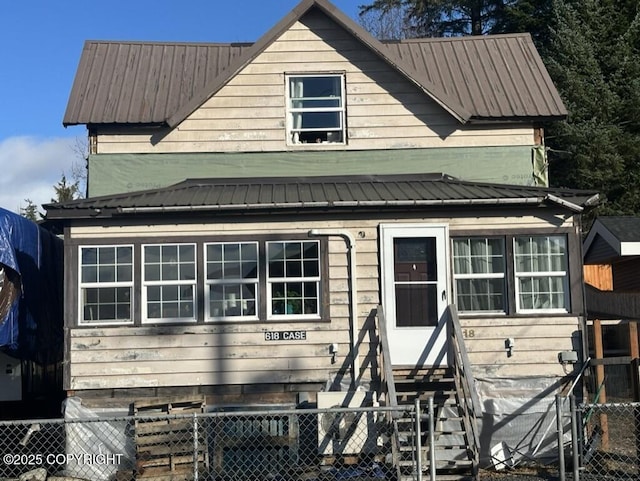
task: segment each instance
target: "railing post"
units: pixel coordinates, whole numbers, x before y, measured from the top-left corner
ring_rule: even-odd
[[[570,394],[569,398],[570,402],[571,420],[572,447],[573,467],[573,481],[579,481],[579,452],[578,425],[578,420],[575,396]]]
[[[429,397],[428,402],[428,414],[429,418],[428,422],[429,432],[429,449],[430,471],[430,481],[436,481],[436,468],[435,445],[435,430],[434,407],[434,401],[433,397]]]
[[[198,451],[199,448],[198,443],[198,422],[197,415],[195,412],[193,415],[193,451],[194,449],[193,456],[193,477],[194,481],[198,481],[198,458],[199,460]]]
[[[558,447],[559,465],[559,473],[560,481],[565,481],[565,465],[564,442],[563,428],[562,415],[562,398],[559,394],[555,396],[556,400],[556,416],[557,438]]]
[[[422,481],[422,459],[421,428],[421,413],[420,400],[416,398],[415,403],[415,437],[414,442],[416,454],[416,477],[417,481]]]

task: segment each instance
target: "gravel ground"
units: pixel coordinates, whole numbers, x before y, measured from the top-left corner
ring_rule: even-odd
[[[479,474],[479,481],[558,481],[560,478],[557,470],[543,467],[542,468],[520,468],[511,470],[497,471],[481,470]],[[571,481],[572,477],[570,473],[566,473],[566,480]]]

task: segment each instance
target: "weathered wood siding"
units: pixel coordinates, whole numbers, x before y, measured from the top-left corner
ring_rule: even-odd
[[[180,326],[76,327],[77,293],[69,286],[66,293],[67,317],[69,328],[67,359],[69,366],[65,381],[65,390],[229,384],[325,382],[332,374],[349,365],[349,303],[348,250],[343,239],[331,237],[328,243],[330,322],[275,322],[220,324],[211,323]],[[418,218],[406,215],[366,220],[329,219],[317,221],[292,217],[282,221],[275,219],[266,223],[250,219],[243,222],[127,225],[126,221],[113,226],[72,228],[67,236],[67,280],[76,275],[77,267],[70,259],[77,246],[85,242],[107,239],[163,238],[181,236],[190,241],[223,235],[238,236],[273,234],[305,234],[312,228],[347,229],[356,239],[358,304],[356,308],[360,373],[363,378],[370,378],[377,368],[375,348],[376,336],[373,317],[376,307],[380,302],[379,283],[378,227],[381,222],[414,222],[449,223],[450,234],[476,232],[480,234],[513,232],[517,229],[532,229],[570,227],[573,220],[539,211],[531,211],[515,217],[475,213],[454,218],[438,215],[428,218]],[[563,376],[562,368],[557,361],[558,351],[572,349],[571,337],[578,329],[578,318],[573,316],[545,316],[533,318],[460,318],[467,337],[472,362],[479,369],[496,375],[515,376],[532,373]],[[307,341],[265,342],[264,330],[307,330]],[[512,358],[506,357],[503,341],[514,337],[516,344]],[[339,352],[335,363],[331,363],[330,343],[339,343]]]
[[[344,72],[346,76],[347,145],[322,145],[321,150],[368,149],[532,145],[534,141],[533,125],[511,124],[497,124],[492,126],[462,125],[426,95],[324,15],[310,13],[295,24],[174,130],[161,132],[140,130],[133,134],[130,129],[101,128],[97,133],[96,153],[199,152],[249,152],[318,149],[316,145],[286,146],[285,73]]]
[[[558,353],[562,351],[579,350],[581,341],[579,317],[571,316],[545,316],[543,317],[476,318],[470,319],[460,318],[466,345],[475,376],[482,378],[513,378],[531,376],[542,376],[561,377],[566,375],[558,361]],[[506,339],[514,339],[514,346],[509,357],[505,344]]]

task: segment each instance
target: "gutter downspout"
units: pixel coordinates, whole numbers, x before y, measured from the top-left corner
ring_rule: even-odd
[[[359,365],[359,360],[357,344],[357,292],[356,269],[356,259],[355,238],[349,231],[344,230],[312,229],[308,231],[308,237],[341,237],[346,243],[349,253],[349,261],[350,307],[350,323],[351,351],[350,353],[352,374],[351,387],[354,391],[357,387],[356,378],[360,378]]]

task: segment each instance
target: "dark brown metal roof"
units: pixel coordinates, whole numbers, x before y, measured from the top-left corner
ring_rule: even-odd
[[[312,9],[318,9],[347,31],[385,62],[408,78],[439,104],[462,122],[471,119],[512,119],[550,117],[565,117],[566,111],[530,39],[527,34],[493,37],[470,37],[463,39],[435,39],[385,44],[377,40],[327,0],[304,0],[254,44],[192,44],[88,41],[85,45],[63,121],[64,125],[126,123],[132,124],[165,123],[174,128],[213,95],[292,25]]]
[[[528,33],[502,35],[428,39],[416,39],[387,43],[393,55],[411,63],[420,76],[435,84],[443,86],[447,95],[455,98],[478,119],[549,117],[562,117],[567,113],[563,103]]]
[[[47,220],[152,213],[209,212],[255,212],[291,209],[310,211],[317,209],[348,209],[462,206],[517,206],[554,204],[576,212],[596,201],[598,196],[594,192],[461,181],[442,174],[290,178],[192,179],[165,188],[78,200],[60,204],[49,204],[44,206],[47,210]]]
[[[86,41],[64,118],[64,124],[163,123],[181,107],[187,103],[209,83],[220,75],[229,64],[249,48],[251,44],[216,44]]]

